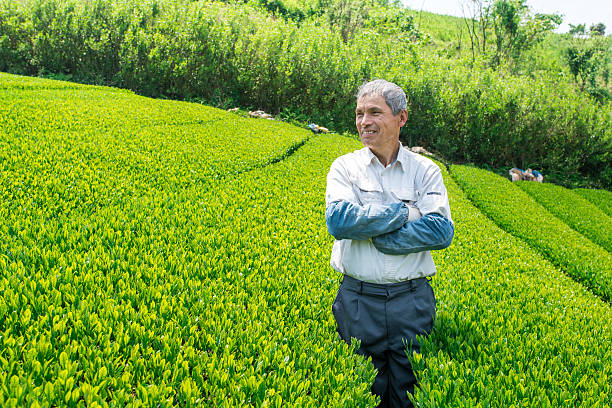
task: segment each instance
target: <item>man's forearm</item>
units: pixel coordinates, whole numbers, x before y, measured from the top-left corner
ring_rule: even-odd
[[[388,204],[369,204],[361,206],[344,200],[330,203],[326,210],[326,222],[330,234],[339,240],[344,239],[364,240],[369,238],[396,230],[402,227],[408,216],[408,209],[400,202]]]
[[[396,255],[402,255],[429,250],[434,250],[443,249],[447,247],[451,244],[454,233],[454,227],[451,221],[447,218],[435,213],[430,213],[414,221],[406,223],[399,229],[373,237],[372,242],[377,249],[385,254]]]

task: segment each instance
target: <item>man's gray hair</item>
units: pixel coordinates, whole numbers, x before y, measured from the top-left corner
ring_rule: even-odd
[[[358,88],[357,99],[358,101],[361,97],[368,96],[383,96],[387,104],[391,109],[393,115],[398,115],[403,110],[407,108],[407,100],[406,95],[402,89],[396,84],[381,79],[377,79],[363,84]]]

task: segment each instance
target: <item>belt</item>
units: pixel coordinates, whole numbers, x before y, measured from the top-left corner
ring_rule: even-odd
[[[413,291],[420,286],[427,282],[427,278],[423,277],[395,283],[383,284],[365,282],[351,277],[345,274],[342,281],[343,286],[360,294],[378,297],[387,297],[407,291]]]

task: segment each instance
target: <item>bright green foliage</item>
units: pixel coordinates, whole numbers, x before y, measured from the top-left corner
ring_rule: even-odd
[[[535,248],[575,279],[592,289],[594,293],[607,300],[612,299],[612,258],[609,252],[586,238],[550,213],[530,196],[508,180],[489,171],[466,166],[456,165],[451,168],[452,174],[471,200],[475,203],[480,210],[490,217],[502,228],[525,241],[529,245]]]
[[[247,119],[199,105],[152,100],[128,94],[72,89],[37,93],[22,91],[22,102],[9,92],[9,104],[2,103],[0,238],[0,374],[0,406],[145,405],[216,406],[284,406],[289,400],[301,406],[365,407],[374,404],[369,389],[374,369],[337,340],[329,307],[339,280],[327,265],[330,242],[322,217],[325,174],[333,158],[347,151],[345,138],[324,137],[307,143],[288,159],[267,167],[265,163],[284,158],[296,142],[302,143],[311,132],[271,121]],[[29,121],[28,128],[18,127],[20,115]],[[34,96],[40,107],[25,102]]]
[[[130,91],[123,90],[116,88],[111,88],[88,86],[76,83],[40,78],[35,78],[22,76],[18,76],[0,72],[0,90],[4,92],[10,90],[21,90],[32,89],[36,90],[41,89],[79,89],[83,90],[90,89],[104,89],[110,92],[126,92],[130,93]],[[3,98],[5,97],[3,93]]]
[[[588,189],[575,189],[574,192],[582,196],[593,203],[608,215],[612,218],[612,192],[606,190]]]
[[[519,63],[523,53],[542,40],[547,33],[552,32],[562,21],[561,15],[532,14],[525,0],[488,0],[486,8],[486,18],[490,20],[495,38],[493,42],[495,46],[491,62],[496,65],[506,62],[511,66]],[[517,70],[516,65],[512,69]]]
[[[152,100],[111,90],[86,88],[80,91],[72,89],[8,92],[0,107],[0,318],[0,406],[49,406],[374,407],[375,401],[368,391],[375,374],[373,367],[337,338],[330,307],[340,281],[328,264],[332,241],[324,222],[325,176],[334,158],[360,147],[356,140],[335,135],[311,137],[305,131],[276,122],[243,118],[196,104]],[[612,316],[610,307],[483,216],[444,171],[457,233],[451,248],[434,254],[439,271],[434,280],[438,307],[436,326],[414,363],[422,384],[415,397],[420,407],[609,407],[612,372]],[[253,138],[246,147],[235,136]],[[19,122],[17,111],[27,119]]]
[[[436,45],[443,45],[449,47],[460,47],[461,41],[469,41],[467,36],[465,19],[453,16],[437,14],[417,9],[408,11],[408,15],[412,16],[414,23],[417,28],[430,36],[430,42]]]
[[[612,218],[606,214],[596,206],[584,198],[570,190],[563,187],[548,183],[536,183],[525,181],[521,181],[515,184],[532,196],[535,200],[549,211],[568,225],[608,251],[612,251]]]
[[[95,87],[79,88],[53,88],[60,81],[44,81],[52,88],[20,89],[19,84],[0,93],[0,131],[13,135],[12,139],[0,141],[0,145],[6,153],[11,152],[7,164],[14,162],[23,167],[24,159],[16,152],[38,155],[50,148],[57,149],[58,144],[71,145],[76,137],[83,145],[76,144],[68,155],[74,157],[78,151],[94,156],[100,163],[95,167],[108,169],[123,166],[146,171],[143,176],[158,183],[173,184],[178,172],[187,172],[185,180],[209,182],[209,176],[219,177],[261,166],[281,159],[306,141],[311,133],[306,130],[296,131],[295,127],[273,121],[248,119],[213,108],[191,103],[172,101],[161,101],[140,97],[125,91],[116,92],[110,88]],[[164,161],[169,159],[188,162],[185,167],[170,168]],[[35,162],[22,170],[30,173],[41,164]],[[228,133],[237,142],[230,145],[226,143]],[[164,158],[160,161],[152,160],[150,156]],[[176,145],[183,145],[181,149],[175,149]],[[62,158],[57,158],[57,163],[62,163]],[[23,77],[27,84],[30,79]],[[50,165],[45,159],[44,166]],[[44,117],[44,120],[31,120]]]
[[[571,87],[551,81],[543,80],[537,84],[528,80],[510,77],[502,78],[492,71],[473,72],[470,68],[449,65],[444,67],[425,65],[415,73],[401,68],[391,69],[392,77],[406,89],[411,99],[410,115],[403,132],[409,145],[433,146],[444,157],[452,161],[486,164],[495,168],[507,165],[542,169],[545,174],[556,172],[567,176],[577,174],[591,174],[605,184],[609,179],[612,183],[612,167],[602,164],[610,159],[609,152],[612,146],[612,122],[609,110],[596,105],[586,105],[574,99]]]
[[[542,74],[515,76],[501,73],[475,61],[450,61],[432,54],[419,38],[418,19],[406,10],[391,6],[378,9],[380,1],[342,0],[309,1],[300,6],[293,0],[253,0],[246,3],[236,2],[169,0],[128,1],[110,0],[0,0],[0,71],[33,75],[51,75],[80,82],[119,86],[147,96],[198,101],[224,108],[237,107],[260,109],[287,118],[314,122],[337,131],[353,130],[353,101],[357,87],[367,79],[384,78],[397,82],[411,97],[409,121],[404,134],[407,144],[427,146],[449,160],[505,167],[538,168],[548,175],[555,173],[588,179],[593,186],[612,186],[612,160],[609,153],[612,137],[611,104],[600,104],[575,89],[570,77]],[[518,44],[536,37],[542,22],[536,18],[516,32],[511,42],[514,55]],[[312,17],[296,21],[269,14],[278,8],[286,11],[285,16],[314,13]],[[457,18],[453,24],[465,24],[466,20]],[[469,41],[464,29],[464,45]]]
[[[583,23],[576,26],[570,24],[570,29],[569,34],[570,44],[565,50],[565,57],[567,61],[570,72],[579,86],[581,90],[585,90],[602,100],[609,101],[611,97],[609,85],[611,57],[610,52],[612,48],[612,38],[605,36],[605,26],[602,22],[596,25],[592,24],[588,38]]]
[[[612,312],[609,305],[572,280],[522,241],[503,231],[477,209],[442,168],[456,230],[453,243],[447,250],[433,252],[438,271],[433,283],[437,301],[437,316],[434,330],[422,347],[422,356],[417,356],[415,364],[419,371],[420,387],[416,395],[417,407],[496,408],[519,407],[609,407],[612,399],[610,384],[612,376]],[[487,200],[499,200],[501,195],[491,194]],[[497,184],[501,192],[506,189]]]

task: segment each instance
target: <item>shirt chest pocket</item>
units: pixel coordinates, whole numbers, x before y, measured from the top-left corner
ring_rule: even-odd
[[[409,187],[402,187],[393,191],[394,196],[398,199],[407,204],[411,206],[416,206],[416,202],[418,199],[418,192],[416,189]]]
[[[368,204],[381,203],[383,202],[383,192],[381,187],[375,182],[366,178],[357,178],[353,181],[355,193],[360,202],[364,205]]]

